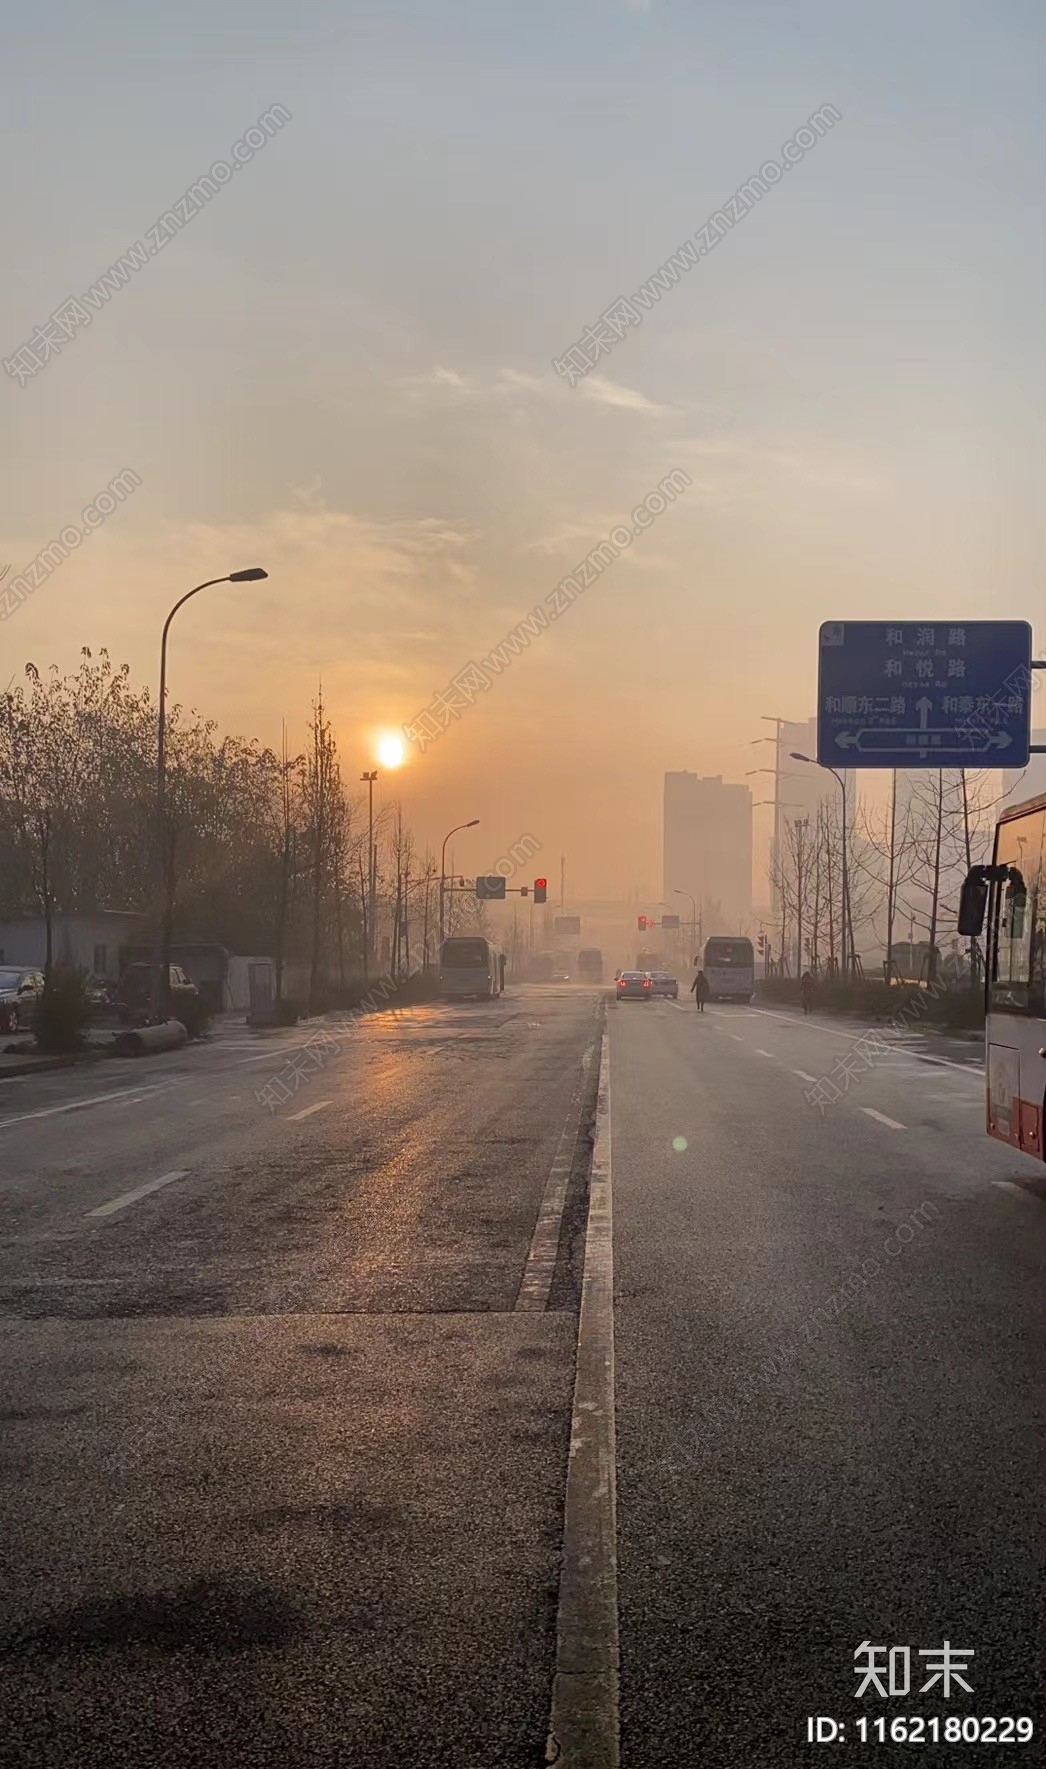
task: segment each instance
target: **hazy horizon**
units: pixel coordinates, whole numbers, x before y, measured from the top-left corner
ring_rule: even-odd
[[[6,374],[8,503],[0,561],[20,573],[125,469],[142,482],[2,625],[5,678],[27,660],[74,669],[80,646],[103,647],[155,691],[160,628],[170,604],[201,578],[260,563],[268,583],[210,590],[177,618],[171,642],[170,693],[233,731],[278,745],[282,718],[298,748],[321,679],[348,777],[372,765],[375,734],[404,727],[468,663],[482,659],[672,472],[692,481],[567,610],[378,795],[399,798],[424,842],[477,815],[467,862],[483,865],[527,832],[581,897],[659,889],[662,775],[680,768],[742,781],[765,713],[802,721],[814,711],[817,627],[826,618],[1027,618],[1043,651],[1042,20],[1032,5],[886,7],[861,18],[815,3],[783,16],[758,6],[603,0],[519,10],[458,0],[443,9],[252,5],[140,17],[108,4],[83,12],[47,1],[9,29],[9,91],[2,128],[20,172],[11,201],[3,354],[9,360],[67,300],[89,289],[274,105],[288,116],[24,387]],[[552,366],[615,301],[635,290],[827,105],[839,118],[573,388]]]

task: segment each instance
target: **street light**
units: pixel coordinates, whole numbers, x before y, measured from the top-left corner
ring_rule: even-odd
[[[441,855],[440,891],[439,898],[439,944],[441,949],[445,936],[445,915],[444,911],[445,895],[445,860],[447,843],[453,835],[461,830],[477,826],[480,820],[474,819],[454,827],[448,832],[443,841]]]
[[[674,887],[674,894],[681,894],[689,898],[692,906],[692,920],[691,925],[692,943],[699,943],[698,936],[699,919],[694,894],[678,887]]]
[[[840,949],[840,965],[844,983],[848,975],[847,936],[849,913],[847,798],[845,774],[841,774],[834,768],[800,752],[790,752],[792,758],[808,764],[820,766],[832,774],[840,785],[842,797],[842,907]],[[852,967],[852,951],[849,955],[849,962]]]
[[[378,775],[377,769],[369,772],[365,771],[361,774],[361,781],[369,784],[369,821],[368,868],[367,936],[364,955],[365,967],[365,977],[369,978],[374,952],[374,926],[376,906],[376,875],[373,824],[373,787]]]
[[[170,949],[173,914],[173,880],[167,852],[166,825],[166,657],[168,633],[173,617],[186,602],[202,590],[220,583],[239,583],[266,579],[269,575],[263,568],[249,568],[201,583],[181,597],[170,610],[163,627],[161,646],[157,743],[157,835],[160,876],[161,920],[158,985],[153,994],[157,1015],[167,1018],[170,1005]]]

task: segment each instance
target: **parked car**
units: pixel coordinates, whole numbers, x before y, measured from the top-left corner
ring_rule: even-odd
[[[95,974],[89,974],[85,980],[85,989],[93,1011],[101,1013],[113,1009],[117,1004],[118,985],[111,979]]]
[[[38,970],[4,966],[0,970],[0,1031],[9,1034],[31,1028],[44,987],[44,974]]]
[[[644,972],[627,970],[622,971],[616,982],[616,997],[618,1001],[630,998],[648,1000],[652,998],[652,980],[649,974]]]
[[[131,1024],[147,1020],[152,1010],[160,968],[155,964],[145,960],[128,965],[121,978],[117,994],[118,1009],[122,1023]],[[178,965],[171,964],[169,968],[171,1008],[173,1016],[182,1021],[191,1036],[200,1028],[206,1016],[198,988]]]
[[[653,996],[660,996],[678,1000],[679,987],[678,980],[669,973],[664,971],[653,971],[651,975],[651,988]]]

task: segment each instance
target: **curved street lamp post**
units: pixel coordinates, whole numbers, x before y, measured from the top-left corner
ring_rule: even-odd
[[[263,568],[249,568],[201,583],[181,597],[170,610],[163,626],[161,644],[157,744],[157,845],[160,881],[161,922],[157,974],[153,991],[154,1009],[157,1016],[166,1019],[170,1010],[170,952],[173,917],[173,852],[168,852],[166,816],[166,660],[168,633],[174,616],[183,605],[202,590],[220,583],[237,583],[266,579],[269,575]]]
[[[441,949],[445,936],[445,899],[446,887],[445,864],[447,843],[453,835],[461,830],[478,826],[479,819],[473,819],[467,822],[456,826],[448,832],[443,841],[441,853],[440,887],[439,898],[439,945]]]

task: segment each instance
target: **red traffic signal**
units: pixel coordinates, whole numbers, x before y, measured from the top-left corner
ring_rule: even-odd
[[[638,915],[638,927],[640,931],[646,931],[648,924],[648,918],[644,915]]]
[[[542,904],[547,901],[547,878],[539,878],[534,881],[534,899],[536,903]]]

